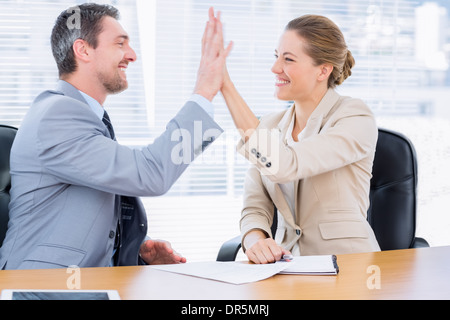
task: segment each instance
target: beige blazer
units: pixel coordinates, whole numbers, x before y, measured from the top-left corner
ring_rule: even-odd
[[[272,114],[262,118],[259,126],[246,142],[241,141],[238,146],[238,152],[245,156],[253,165],[247,173],[244,189],[244,203],[241,221],[242,240],[251,229],[260,229],[272,236],[270,228],[273,220],[273,204],[278,208],[278,227],[275,238],[276,242],[287,250],[299,249],[301,255],[343,254],[350,253],[379,251],[380,249],[372,229],[366,220],[369,203],[369,189],[378,130],[372,112],[361,100],[341,96],[330,88],[311,116],[298,142],[288,145],[286,139],[286,133],[295,114],[295,105],[285,111]],[[294,182],[295,212],[292,212],[279,183]]]

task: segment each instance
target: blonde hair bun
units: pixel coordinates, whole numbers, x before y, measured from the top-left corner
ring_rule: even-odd
[[[341,85],[346,79],[352,75],[352,71],[351,71],[355,64],[355,60],[350,50],[347,50],[347,56],[344,64],[342,68],[342,70],[337,78],[336,77],[335,84],[336,86]]]

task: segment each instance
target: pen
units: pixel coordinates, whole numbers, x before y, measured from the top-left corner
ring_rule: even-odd
[[[293,260],[293,255],[291,254],[287,254],[283,255],[283,256],[282,260],[286,261],[290,261]]]

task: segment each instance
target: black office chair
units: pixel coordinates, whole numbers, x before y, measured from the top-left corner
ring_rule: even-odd
[[[399,133],[384,129],[379,129],[379,135],[373,167],[373,175],[370,188],[370,206],[368,210],[368,221],[373,229],[382,251],[389,250],[428,247],[429,245],[425,239],[415,237],[416,223],[417,184],[418,180],[416,155],[414,147],[408,138]],[[234,261],[241,246],[240,235],[224,243],[221,247],[216,261]],[[273,236],[276,229],[276,219],[272,226]],[[277,217],[276,207],[274,217]]]
[[[370,196],[371,204],[368,211],[368,220],[373,229],[382,250],[391,250],[424,247],[430,246],[424,239],[415,237],[416,225],[417,187],[418,180],[416,152],[412,143],[402,134],[384,129],[379,129],[379,135],[373,167],[373,177],[371,181]]]
[[[8,126],[0,125],[0,247],[1,247],[6,234],[7,226],[9,219],[9,212],[8,208],[10,200],[9,190],[11,186],[10,167],[10,150],[14,139],[16,135],[17,129],[13,127]]]

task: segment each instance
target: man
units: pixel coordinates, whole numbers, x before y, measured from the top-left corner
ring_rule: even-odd
[[[39,269],[75,266],[90,267],[167,263],[182,263],[187,260],[173,251],[168,243],[147,239],[147,218],[139,196],[157,196],[166,193],[195,157],[223,132],[208,113],[212,107],[211,101],[221,86],[225,60],[232,47],[224,49],[220,19],[215,18],[213,9],[209,13],[210,19],[205,30],[201,60],[193,96],[168,124],[165,132],[151,144],[141,150],[133,150],[117,143],[109,118],[102,106],[108,95],[121,92],[128,87],[126,71],[130,63],[136,61],[136,55],[130,45],[130,38],[118,21],[119,13],[114,7],[94,4],[85,4],[61,13],[56,22],[51,36],[53,53],[58,67],[60,78],[56,90],[44,92],[37,97],[23,121],[11,151],[11,170],[12,182],[9,225],[7,234],[0,252],[0,269]],[[195,121],[201,123],[203,139],[192,139]],[[179,161],[178,156],[184,159],[187,154],[190,161]],[[180,141],[184,147],[179,150]]]

